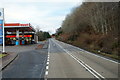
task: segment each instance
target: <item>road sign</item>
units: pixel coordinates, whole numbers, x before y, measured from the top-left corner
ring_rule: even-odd
[[[3,20],[4,16],[3,18],[4,14],[3,12],[4,12],[3,8],[0,8],[0,20]]]
[[[3,37],[3,20],[0,20],[0,37]],[[1,42],[3,38],[0,38],[0,44],[3,44],[3,42]]]
[[[3,52],[5,52],[5,42],[4,29],[4,9],[2,8],[0,8],[0,44],[3,44]]]

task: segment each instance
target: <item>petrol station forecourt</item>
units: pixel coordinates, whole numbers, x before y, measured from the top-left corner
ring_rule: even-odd
[[[26,24],[14,23],[5,23],[5,44],[8,45],[21,45],[30,44],[37,43],[37,35],[35,34],[35,30],[31,24],[30,23]]]

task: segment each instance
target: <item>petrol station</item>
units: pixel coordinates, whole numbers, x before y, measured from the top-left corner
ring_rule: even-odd
[[[6,23],[4,24],[5,32],[5,45],[21,45],[30,44],[37,43],[37,37],[35,33],[35,29],[33,27],[30,23],[26,24],[14,23]]]
[[[38,42],[38,36],[36,34],[35,30],[31,24],[29,23],[25,24],[17,23],[5,23],[4,14],[4,9],[2,8],[0,8],[0,47],[2,44],[3,48],[3,52],[5,52],[5,45],[20,45],[33,44]]]

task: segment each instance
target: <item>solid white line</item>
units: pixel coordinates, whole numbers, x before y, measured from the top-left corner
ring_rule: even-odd
[[[117,64],[120,64],[119,62],[114,61],[101,56],[95,54],[87,51],[84,52],[86,52],[97,57],[110,61]]]
[[[86,64],[82,61],[80,62],[76,57],[75,55],[75,57],[66,50],[65,49],[63,50],[69,54],[67,55],[69,55],[80,64],[86,69],[94,76],[99,79],[100,78],[96,75],[97,74],[99,74],[101,76],[100,74],[96,72],[96,71],[91,68],[94,72],[95,71],[95,72],[96,74],[93,73],[93,72],[83,64]],[[102,78],[104,78],[103,75]],[[102,79],[100,79],[100,80],[101,80]]]
[[[80,64],[87,70],[94,76],[99,79],[99,77],[90,70],[83,64],[78,60],[70,54],[68,54]]]
[[[96,73],[98,74],[96,75],[98,75],[102,78],[106,78],[104,77],[93,69],[89,66],[86,64],[85,63],[86,66]]]
[[[101,58],[114,63],[119,64],[120,64],[120,63],[106,58],[98,55],[96,54],[85,50],[75,46],[62,42],[63,43],[73,47],[80,50],[81,51],[86,52],[97,57]],[[56,41],[57,41],[57,40],[56,39]]]
[[[102,75],[99,74],[98,72],[96,72],[94,69],[91,68],[89,65],[89,68],[92,69],[93,71],[95,71],[95,73],[97,73],[95,74],[90,70],[83,64],[84,62],[81,60],[83,63],[81,63],[79,60],[77,60],[77,58],[75,58],[76,56],[75,57],[72,55],[66,50],[62,46],[55,42],[60,48],[63,49],[65,52],[68,53],[72,58],[75,59],[77,62],[80,63],[84,68],[86,68],[90,73],[93,74],[95,77],[99,79],[99,77],[97,75],[100,75],[100,77],[104,78]],[[96,74],[98,74],[96,75]],[[88,66],[88,65],[87,65]]]
[[[81,60],[75,56],[74,56],[68,52],[70,56],[71,56],[76,60],[78,60],[76,61],[83,64],[93,71],[102,78],[105,78],[97,72],[85,63]]]

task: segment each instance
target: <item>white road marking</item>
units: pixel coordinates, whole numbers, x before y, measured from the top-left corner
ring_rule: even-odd
[[[44,73],[44,67],[47,65],[44,64],[44,66],[41,71],[40,76],[41,78],[42,76],[43,71]],[[46,62],[46,58],[44,61],[44,63]]]
[[[47,62],[47,65],[49,65],[49,62]]]
[[[49,40],[48,50],[48,54],[46,66],[45,79],[46,80],[47,80],[48,71],[49,67],[49,63],[50,53],[50,42]]]
[[[81,60],[75,56],[74,56],[68,52],[71,57],[72,55],[73,59],[74,57],[76,61],[77,59],[77,62],[84,64],[86,67],[90,69],[96,73],[97,73],[97,76],[98,74],[101,78],[105,78],[97,72],[85,63]]]
[[[120,63],[112,60],[108,59],[104,57],[102,57],[93,53],[86,51],[84,52],[86,52],[97,57],[99,57],[106,60],[110,61],[117,64],[120,64]]]
[[[83,64],[78,60],[76,58],[69,54],[73,59],[74,59],[80,64],[87,70],[94,76],[99,79],[100,78],[91,71]]]
[[[46,71],[45,73],[46,77],[48,75],[48,71]]]
[[[51,57],[49,55],[48,53],[48,57]]]
[[[82,61],[82,60],[79,59],[75,56],[74,56],[60,45],[54,41],[54,43],[55,43],[62,49],[67,53],[75,60],[80,64],[87,70],[94,76],[100,80],[101,80],[101,78],[105,79],[105,77],[104,77],[93,69]]]
[[[48,58],[49,60],[49,57]]]
[[[47,59],[47,62],[49,62],[49,59]]]
[[[49,68],[49,66],[46,66],[46,70],[50,69]]]
[[[89,54],[93,55],[100,58],[104,59],[117,64],[120,64],[120,63],[109,59],[95,54],[91,52],[85,50],[75,46],[62,42],[63,43],[73,47],[81,51],[86,52]],[[57,41],[57,40],[56,39],[56,41]]]

